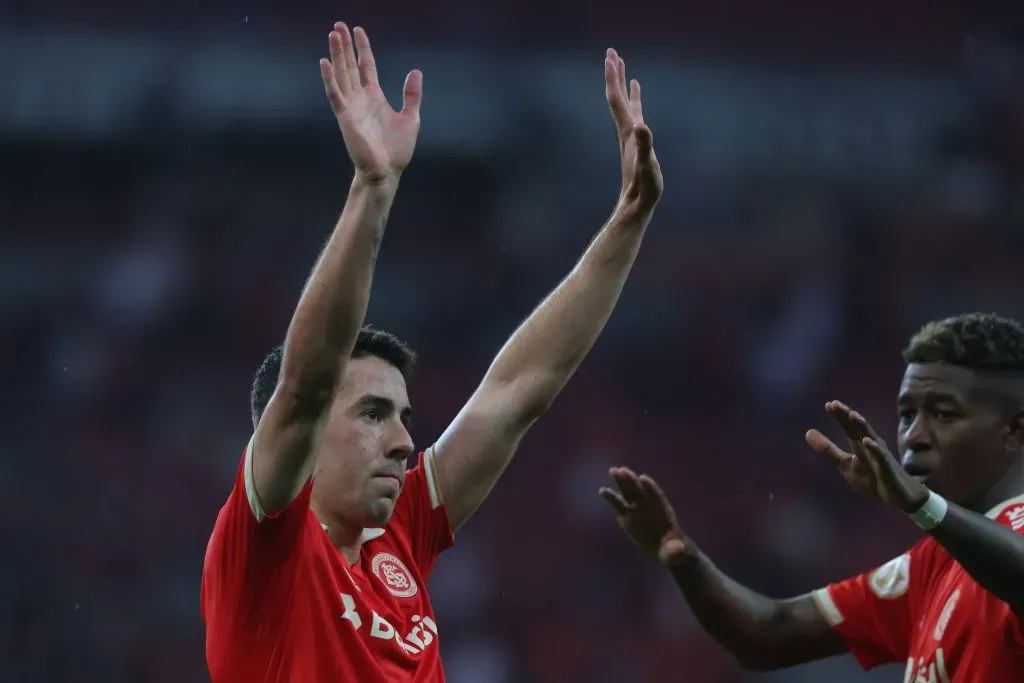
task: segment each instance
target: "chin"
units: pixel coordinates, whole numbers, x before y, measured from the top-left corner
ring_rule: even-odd
[[[390,519],[394,511],[395,505],[395,501],[389,498],[378,498],[370,503],[367,510],[367,524],[363,525],[369,528],[376,527],[383,527]]]

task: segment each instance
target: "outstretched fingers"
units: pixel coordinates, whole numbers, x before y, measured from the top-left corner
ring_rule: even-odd
[[[605,65],[605,78],[606,98],[614,121],[621,132],[628,131],[632,124],[626,92],[622,85],[624,77],[620,75],[620,60],[614,49],[609,48],[606,54]]]
[[[667,497],[653,478],[643,473],[639,478],[639,483],[647,501],[651,504],[666,521],[670,520],[674,518],[674,513]]]
[[[618,516],[625,516],[629,511],[630,507],[620,493],[608,487],[600,487],[599,494],[613,509]]]
[[[343,109],[343,97],[336,81],[334,72],[330,60],[326,59],[320,59],[320,70],[326,94],[332,108],[336,115]]]
[[[636,120],[642,122],[643,120],[643,112],[641,96],[641,87],[639,83],[636,79],[630,80],[629,101],[632,112]]]
[[[361,84],[354,44],[351,33],[347,25],[339,21],[335,26],[335,31],[340,35],[341,55],[341,61],[335,61],[335,71],[339,81],[346,81],[350,90],[360,89]]]
[[[805,438],[808,445],[814,450],[836,465],[839,466],[849,462],[853,455],[842,450],[826,436],[817,430],[811,429],[806,433]]]
[[[621,493],[623,498],[628,504],[635,505],[643,501],[644,495],[637,475],[630,468],[621,467],[613,468],[610,473]]]
[[[354,42],[357,53],[358,61],[358,75],[363,85],[378,85],[378,78],[376,65],[370,42],[366,31],[360,27],[355,27],[353,32],[354,34]]]

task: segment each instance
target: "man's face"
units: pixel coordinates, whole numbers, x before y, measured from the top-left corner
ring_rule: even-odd
[[[335,398],[325,429],[315,472],[313,495],[316,507],[324,517],[342,519],[355,526],[369,528],[382,527],[392,514],[405,478],[406,462],[413,451],[413,445],[407,426],[411,411],[404,377],[396,367],[377,357],[369,356],[352,359],[347,365],[341,388]]]
[[[901,386],[899,396],[898,453],[905,470],[920,477],[930,489],[958,504],[971,505],[999,481],[1013,461],[1015,454],[1008,442],[1007,417],[995,397],[985,389],[974,371],[940,363],[908,364]]]

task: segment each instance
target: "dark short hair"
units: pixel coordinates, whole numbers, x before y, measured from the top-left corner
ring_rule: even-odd
[[[411,347],[395,335],[370,326],[361,328],[350,358],[358,358],[371,356],[379,358],[394,366],[408,380],[415,363],[416,355]],[[254,425],[257,424],[277,386],[283,357],[283,345],[279,345],[270,352],[262,362],[253,379],[250,398],[250,407]]]
[[[1017,320],[989,313],[968,313],[928,323],[912,337],[902,355],[906,363],[944,363],[982,371],[1024,373],[1024,328]]]

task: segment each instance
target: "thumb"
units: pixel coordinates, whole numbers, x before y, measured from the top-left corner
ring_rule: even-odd
[[[423,80],[423,75],[421,71],[417,69],[410,72],[406,77],[403,92],[403,106],[402,113],[419,117],[420,104],[422,100]]]
[[[637,145],[637,161],[640,163],[646,163],[650,158],[653,148],[653,134],[650,128],[644,122],[640,122],[633,125],[632,133]]]

